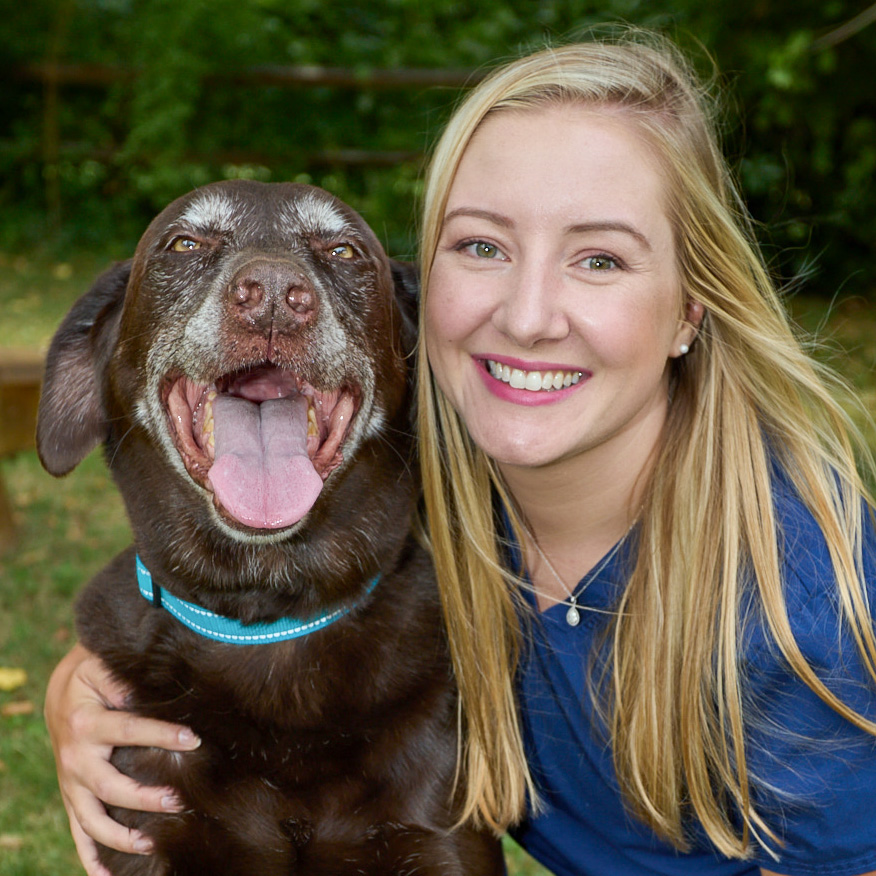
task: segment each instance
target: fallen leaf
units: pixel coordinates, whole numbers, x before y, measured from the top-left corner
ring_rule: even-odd
[[[22,848],[24,844],[24,840],[21,835],[7,834],[0,834],[0,849],[13,850],[17,850]]]
[[[12,668],[0,667],[0,690],[5,691],[12,691],[24,685],[27,680],[27,674],[25,670],[20,668]]]
[[[9,717],[19,715],[28,715],[33,713],[36,709],[32,701],[19,701],[6,704],[0,708],[0,714],[4,717]]]

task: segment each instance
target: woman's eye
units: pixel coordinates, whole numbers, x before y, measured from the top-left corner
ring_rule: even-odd
[[[348,244],[343,244],[333,247],[330,251],[330,255],[334,257],[346,259],[353,259],[355,252],[352,246]]]
[[[581,264],[589,270],[601,272],[612,270],[618,267],[616,260],[607,255],[602,254],[585,258]]]
[[[482,241],[475,241],[464,245],[463,248],[467,250],[475,257],[481,259],[500,259],[504,257],[503,253],[496,245]]]
[[[202,245],[201,242],[185,237],[181,237],[176,239],[172,242],[171,249],[176,252],[190,252],[200,249]]]

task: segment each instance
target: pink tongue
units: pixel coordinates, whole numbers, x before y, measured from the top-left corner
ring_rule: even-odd
[[[221,395],[213,400],[215,456],[208,478],[222,507],[237,520],[253,528],[277,529],[294,524],[309,511],[322,489],[323,482],[306,453],[308,400],[303,396],[267,400],[259,404],[235,396]]]

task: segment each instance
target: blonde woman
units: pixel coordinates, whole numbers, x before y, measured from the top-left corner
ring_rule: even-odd
[[[677,53],[657,38],[638,35],[545,51],[507,65],[474,90],[458,110],[436,148],[427,186],[422,247],[423,297],[420,360],[421,452],[429,529],[460,688],[466,744],[459,761],[469,787],[467,814],[502,831],[511,826],[521,843],[558,876],[577,874],[866,874],[876,866],[876,645],[868,603],[876,582],[876,544],[871,506],[854,460],[869,458],[834,396],[835,381],[801,351],[760,258],[717,145],[705,97]],[[95,874],[91,837],[123,849],[148,851],[148,842],[109,822],[98,799],[144,809],[174,808],[166,790],[139,788],[112,771],[105,759],[113,744],[194,745],[175,728],[105,710],[102,700],[121,701],[94,660],[77,648],[55,672],[48,700],[61,782],[80,852]]]
[[[653,39],[548,50],[507,66],[478,88],[459,109],[436,148],[427,185],[421,257],[420,443],[430,533],[462,697],[470,814],[500,829],[522,818],[518,839],[557,874],[733,873],[858,874],[876,870],[876,643],[867,601],[876,586],[876,544],[869,500],[856,469],[852,429],[820,372],[796,342],[744,220],[699,88],[675,51]]]

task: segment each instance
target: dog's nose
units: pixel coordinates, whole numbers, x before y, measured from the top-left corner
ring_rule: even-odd
[[[317,297],[311,283],[304,273],[286,261],[264,259],[247,263],[235,275],[229,285],[228,303],[237,317],[256,327],[277,321],[298,326],[312,321],[317,311]]]

